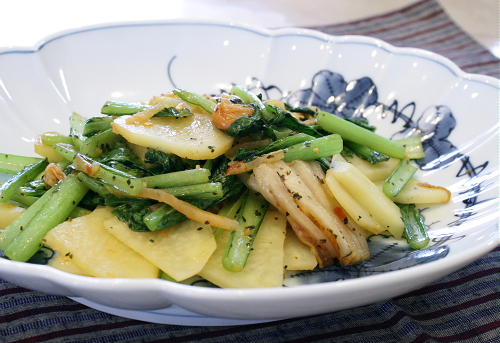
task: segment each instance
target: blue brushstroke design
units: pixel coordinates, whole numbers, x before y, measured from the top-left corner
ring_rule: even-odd
[[[439,246],[434,248],[421,250],[411,250],[408,246],[405,241],[395,239],[388,236],[379,235],[375,236],[371,236],[368,240],[369,247],[371,254],[370,258],[358,264],[346,267],[335,265],[320,269],[310,271],[288,272],[284,284],[286,286],[291,286],[344,280],[379,274],[402,269],[438,260],[447,256],[450,250],[447,245]]]

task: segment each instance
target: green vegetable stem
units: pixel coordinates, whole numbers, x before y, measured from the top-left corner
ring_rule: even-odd
[[[22,186],[36,178],[39,174],[43,172],[48,164],[47,160],[42,160],[32,165],[27,167],[19,172],[14,176],[6,182],[0,186],[0,201],[4,201],[3,202],[11,200],[13,196],[17,193]]]
[[[238,221],[241,227],[240,229],[232,232],[222,261],[224,268],[233,272],[239,272],[243,270],[247,262],[249,256],[252,250],[252,246],[260,228],[260,226],[267,211],[269,205],[262,196],[254,192],[248,192],[247,196],[244,200],[238,216]]]
[[[147,187],[154,188],[164,188],[169,187],[191,185],[205,183],[209,181],[210,174],[210,170],[203,168],[199,168],[195,169],[192,169],[175,172],[144,177],[141,180],[147,184]]]
[[[87,192],[88,188],[77,179],[75,175],[70,175],[54,187],[56,189],[52,192],[47,192],[49,198],[37,214],[28,222],[26,226],[19,228],[20,233],[4,250],[5,255],[12,260],[25,262],[29,260],[39,249],[45,235],[53,228],[67,219],[70,214],[74,211],[77,205]]]
[[[401,160],[400,164],[396,170],[390,175],[384,183],[383,188],[384,194],[391,198],[397,196],[412,177],[415,173],[418,168],[411,164],[409,160]]]
[[[140,112],[149,108],[151,106],[145,105],[132,103],[128,103],[115,101],[107,101],[101,109],[101,113],[107,115],[115,116],[132,115],[136,113]]]
[[[294,145],[286,149],[284,159],[285,162],[290,162],[294,160],[303,160],[305,161],[318,159],[340,153],[343,147],[343,142],[341,136],[336,134],[333,134]]]
[[[191,104],[199,106],[209,113],[211,114],[215,111],[216,105],[217,107],[216,103],[211,100],[210,100],[203,96],[195,93],[184,90],[177,89],[173,91],[173,92],[183,100]]]
[[[399,205],[405,227],[404,235],[411,249],[416,249],[416,250],[425,248],[430,241],[430,239],[427,232],[427,228],[424,222],[424,218],[422,216],[416,208],[414,204],[397,204]]]
[[[343,139],[351,141],[361,145],[367,146],[383,154],[400,159],[404,159],[406,154],[405,149],[401,144],[376,134],[353,123],[325,111],[319,111],[317,119],[320,126],[326,131],[339,134]]]
[[[32,157],[28,157],[11,154],[0,153],[0,173],[15,174],[21,171],[25,168],[29,166],[37,163],[43,160],[42,158]]]

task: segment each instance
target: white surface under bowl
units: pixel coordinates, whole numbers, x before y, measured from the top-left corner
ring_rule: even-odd
[[[167,323],[181,323],[168,314],[164,320],[150,319],[147,314],[156,309],[164,309],[172,304],[203,315],[178,315],[190,318],[182,323],[194,325],[218,325],[247,322],[207,320],[211,316],[255,321],[316,314],[358,306],[393,297],[421,287],[473,261],[498,245],[498,80],[485,76],[466,74],[446,58],[421,50],[395,47],[373,38],[350,36],[334,37],[308,30],[298,29],[265,30],[223,23],[174,21],[166,22],[129,23],[92,27],[61,33],[48,38],[33,49],[0,50],[0,150],[7,153],[32,155],[34,136],[45,131],[68,132],[68,115],[74,110],[88,117],[98,113],[105,100],[141,101],[176,87],[207,93],[216,93],[234,83],[245,85],[271,98],[282,97],[294,104],[315,104],[348,116],[366,116],[381,134],[391,137],[406,137],[417,131],[427,137],[426,152],[429,157],[420,173],[426,181],[448,187],[453,193],[453,202],[424,211],[433,241],[427,250],[417,253],[401,248],[380,260],[372,260],[356,269],[338,269],[287,278],[287,287],[275,289],[223,289],[196,287],[159,280],[101,279],[68,274],[46,266],[0,260],[0,277],[18,285],[43,292],[81,298],[83,302],[104,309],[117,308],[141,311],[145,314],[134,318]],[[116,310],[117,314],[127,316],[126,311]]]

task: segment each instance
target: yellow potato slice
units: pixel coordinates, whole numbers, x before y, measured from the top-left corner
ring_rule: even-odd
[[[35,153],[39,155],[47,158],[49,162],[54,163],[61,162],[65,160],[62,156],[55,151],[52,146],[46,145],[42,143],[40,138],[38,138],[35,143],[34,148]]]
[[[72,255],[68,254],[63,254],[56,252],[55,256],[50,259],[48,265],[55,268],[69,273],[81,275],[88,276],[84,271],[73,262]]]
[[[204,266],[216,248],[216,242],[211,227],[207,225],[203,225],[189,220],[180,224],[158,232],[136,232],[129,229],[127,225],[115,217],[106,221],[104,224],[105,229],[116,238],[152,263],[171,277],[178,281],[182,281],[198,273]]]
[[[217,248],[199,275],[211,282],[221,287],[228,288],[249,288],[272,287],[281,287],[283,282],[284,267],[283,263],[284,259],[284,245],[286,225],[286,219],[276,210],[270,208],[265,216],[253,245],[253,250],[250,255],[243,271],[239,272],[231,272],[226,270],[222,264],[222,260],[231,232],[224,231],[217,235]]]
[[[284,270],[310,270],[314,269],[317,265],[317,261],[314,255],[311,251],[309,247],[304,244],[299,240],[294,232],[291,228],[287,228],[285,241],[284,246]]]
[[[112,127],[114,132],[121,135],[129,142],[138,145],[153,148],[168,153],[172,153],[184,158],[198,160],[213,159],[223,154],[231,148],[233,142],[233,138],[215,127],[212,122],[211,116],[206,114],[195,113],[191,116],[177,119],[175,118],[155,117],[149,120],[149,124],[141,125],[127,124],[126,121],[130,116],[122,116],[114,120]]]
[[[366,176],[372,181],[379,181],[384,180],[390,176],[395,169],[399,166],[400,160],[395,158],[391,158],[386,161],[374,164],[373,164],[354,155],[355,156],[350,157],[346,157],[346,160],[352,164],[362,172]]]
[[[393,198],[394,202],[405,204],[434,204],[447,203],[451,200],[451,195],[450,191],[443,187],[431,185],[416,179],[412,178],[404,187],[398,195]],[[377,185],[382,191],[384,182],[377,182]]]
[[[0,203],[0,229],[6,228],[9,224],[19,217],[24,211],[25,209],[23,208],[10,203]]]
[[[45,237],[44,244],[64,255],[71,256],[72,261],[87,275],[109,278],[158,278],[159,269],[115,238],[104,229],[103,222],[114,217],[109,208],[100,208],[87,215],[62,223],[50,231]]]
[[[358,169],[351,164],[346,162],[336,161],[328,172],[332,174],[334,177],[357,202],[381,225],[383,229],[388,231],[396,238],[401,238],[404,230],[404,226],[398,206],[390,199],[371,181]]]
[[[378,234],[384,231],[381,225],[374,219],[372,214],[367,211],[336,179],[333,175],[333,169],[328,170],[325,178],[325,182],[329,190],[333,196],[352,219],[362,228],[374,234]]]

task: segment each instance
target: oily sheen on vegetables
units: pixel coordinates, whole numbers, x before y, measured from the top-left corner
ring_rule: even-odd
[[[424,249],[430,240],[425,221],[417,205],[443,204],[451,200],[451,193],[443,187],[431,185],[421,180],[415,159],[424,158],[422,138],[414,136],[396,142],[378,134],[365,118],[344,118],[314,108],[285,103],[278,99],[266,101],[242,87],[234,86],[227,92],[209,96],[178,89],[154,97],[147,103],[107,101],[98,115],[89,116],[73,113],[69,116],[70,129],[67,134],[54,132],[42,133],[35,141],[35,150],[42,158],[0,154],[0,172],[8,175],[0,186],[0,248],[10,260],[45,264],[69,273],[101,278],[155,278],[185,284],[210,283],[218,287],[239,288],[281,287],[290,273],[335,265],[354,266],[370,257],[369,236],[381,234],[407,240],[409,249]]]

